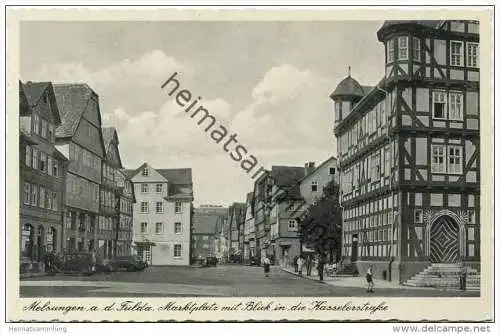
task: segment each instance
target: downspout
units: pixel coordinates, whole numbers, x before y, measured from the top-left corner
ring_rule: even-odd
[[[389,141],[391,155],[390,159],[394,159],[394,144],[392,140],[391,136],[389,136],[389,123],[388,123],[390,108],[388,108],[389,96],[389,92],[381,88],[377,84],[376,88],[381,91],[385,94],[385,112],[386,114],[384,127],[386,128],[384,132],[385,136]],[[388,266],[388,281],[392,281],[392,264],[394,260],[392,254],[394,239],[394,221],[396,216],[393,209],[392,210],[392,217],[390,227],[391,234],[390,235],[390,242],[388,255],[389,259]],[[390,166],[391,170],[389,180],[390,194],[391,208],[394,206],[393,199],[394,192],[392,183],[394,175],[394,169]],[[384,156],[384,165],[385,163],[385,154]],[[384,77],[384,83],[385,81],[385,75]]]

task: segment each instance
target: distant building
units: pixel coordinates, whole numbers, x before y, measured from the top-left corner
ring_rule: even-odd
[[[119,201],[118,208],[119,206],[119,225],[117,230],[116,243],[116,256],[132,255],[133,237],[133,209],[136,202],[135,195],[134,186],[132,182],[122,170],[120,170],[116,173],[117,183],[120,188]]]
[[[244,218],[246,209],[246,203],[238,203],[234,202],[229,208],[229,228],[230,232],[229,247],[229,255],[230,261],[242,261],[242,252],[243,238],[242,229],[240,230],[244,222]]]
[[[191,168],[177,169],[155,169],[149,163],[145,163],[135,170],[125,170],[126,175],[133,181],[136,200],[133,217],[133,237],[137,255],[153,265],[190,265],[190,250],[193,191]]]
[[[42,261],[45,253],[49,251],[61,252],[63,241],[62,237],[63,233],[62,215],[64,200],[64,170],[68,159],[55,147],[56,135],[56,127],[62,123],[52,84],[48,82],[28,82],[24,84],[19,82],[19,147],[20,159],[19,163],[20,171],[20,252],[21,258],[37,262]]]
[[[247,194],[246,204],[246,208],[244,222],[244,247],[243,252],[244,262],[249,262],[250,259],[256,256],[255,228],[254,212],[253,211],[254,196],[253,191]]]
[[[316,167],[314,163],[310,162],[305,165],[305,176],[299,181],[300,193],[307,207],[314,204],[324,195],[323,188],[332,181],[338,183],[337,160],[335,157],[331,157]]]
[[[377,33],[378,40],[385,45],[384,78],[374,87],[361,86],[350,74],[338,84],[331,96],[335,106],[335,132],[341,184],[341,204],[343,208],[343,245],[342,252],[344,263],[350,262],[362,273],[372,264],[375,277],[386,277],[402,283],[420,273],[425,277],[426,268],[432,267],[439,272],[440,265],[446,263],[448,269],[461,262],[479,270],[480,256],[480,184],[479,23],[474,21],[386,21]]]
[[[303,200],[300,191],[298,181],[303,178],[306,172],[304,167],[286,166],[272,166],[270,174],[272,182],[270,185],[271,190],[269,219],[270,223],[270,242],[267,254],[273,258],[275,263],[283,265],[291,263],[294,257],[300,254],[300,249],[301,245],[298,233],[299,229],[297,218],[302,214],[305,208],[300,206]]]
[[[209,256],[216,256],[215,233],[216,235],[217,222],[219,218],[219,215],[199,213],[196,208],[193,218],[192,239],[192,258],[194,262],[199,259],[203,259]]]

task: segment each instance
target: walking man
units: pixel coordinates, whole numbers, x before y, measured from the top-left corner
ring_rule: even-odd
[[[325,260],[323,255],[321,253],[318,257],[318,263],[317,268],[320,280],[321,281],[323,281],[324,268],[325,264]]]
[[[307,276],[311,276],[312,266],[312,256],[310,255],[308,255],[306,261],[306,266]]]

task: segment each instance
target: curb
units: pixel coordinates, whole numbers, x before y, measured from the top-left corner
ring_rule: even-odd
[[[312,276],[308,276],[300,275],[297,273],[280,268],[280,270],[289,274],[306,279],[312,281],[322,284],[327,284],[324,280],[322,281],[318,279],[313,278]]]

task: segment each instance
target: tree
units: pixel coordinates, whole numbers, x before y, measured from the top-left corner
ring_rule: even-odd
[[[323,188],[323,196],[318,200],[316,204],[311,205],[299,219],[299,236],[302,244],[309,248],[313,248],[318,252],[322,254],[326,252],[333,256],[339,257],[341,251],[342,213],[339,201],[339,186],[333,180]]]

